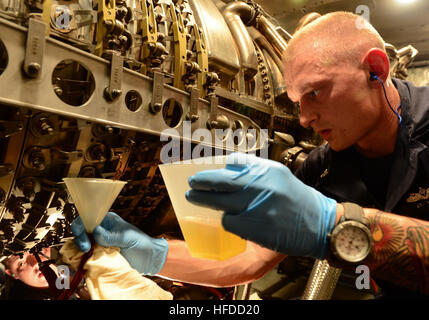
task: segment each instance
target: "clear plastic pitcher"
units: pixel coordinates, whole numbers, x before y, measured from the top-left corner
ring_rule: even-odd
[[[163,164],[159,166],[163,178],[184,238],[190,253],[192,257],[219,260],[224,260],[234,256],[242,252],[246,249],[246,241],[232,233],[226,231],[222,226],[221,221],[223,212],[195,205],[186,200],[185,192],[190,189],[188,182],[188,178],[200,171],[224,168],[226,161],[226,156],[218,156],[216,157],[204,158],[206,163],[200,163],[200,161],[194,160],[185,161],[168,164]]]

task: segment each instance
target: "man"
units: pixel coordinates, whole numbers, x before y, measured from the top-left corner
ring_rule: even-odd
[[[330,247],[333,233],[347,212],[367,223],[372,243],[368,245],[372,251],[360,263],[369,266],[372,276],[393,292],[396,286],[429,296],[429,225],[428,220],[429,162],[429,110],[429,88],[417,88],[407,82],[389,79],[389,63],[383,41],[373,27],[354,14],[338,12],[322,16],[299,30],[290,42],[284,54],[285,78],[290,99],[300,105],[300,122],[305,127],[311,127],[330,143],[313,151],[296,174],[300,181],[285,167],[276,162],[238,154],[230,155],[231,162],[225,169],[201,172],[189,179],[191,190],[187,192],[187,199],[197,204],[224,210],[223,225],[225,229],[263,246],[251,244],[246,252],[225,262],[209,262],[188,257],[183,243],[149,238],[112,213],[94,233],[96,241],[103,245],[117,245],[130,263],[144,273],[155,273],[184,281],[216,285],[234,285],[255,280],[281,261],[285,254],[327,259],[341,268],[350,268],[353,264],[339,259]],[[79,220],[71,226],[79,247],[87,251],[89,243]],[[346,255],[356,251],[358,247],[350,247],[343,237]],[[353,243],[364,244],[364,236]],[[363,208],[343,202],[352,202]]]
[[[8,276],[5,282],[5,287],[1,298],[7,300],[50,300],[56,298],[49,287],[48,280],[39,268],[40,267],[39,263],[34,254],[27,251],[19,255],[12,255],[5,259],[2,263],[5,269],[5,274]],[[89,295],[82,282],[73,294],[71,299],[89,300]],[[51,248],[43,248],[38,255],[41,262],[47,261],[51,256]],[[54,274],[58,277],[58,270],[56,264],[49,264],[49,268],[53,270]]]
[[[6,259],[2,262],[5,268],[5,274],[8,276],[5,282],[5,287],[2,293],[2,299],[9,300],[43,300],[52,299],[52,294],[49,288],[48,282],[40,270],[38,262],[33,254],[25,252],[20,255],[13,255]],[[46,261],[51,254],[50,248],[44,248],[40,257],[41,261]],[[51,267],[55,270],[54,266]]]
[[[24,252],[21,256],[19,255],[14,255],[5,260],[3,263],[5,266],[5,273],[9,276],[16,280],[20,280],[21,281],[29,286],[37,288],[48,288],[48,283],[41,271],[39,269],[39,265],[34,255],[28,252]],[[44,248],[42,252],[45,256],[50,256],[50,248]],[[43,261],[48,260],[42,255],[41,260]]]

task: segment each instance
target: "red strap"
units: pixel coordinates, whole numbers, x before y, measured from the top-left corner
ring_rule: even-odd
[[[83,268],[88,259],[92,256],[95,244],[95,241],[92,234],[88,234],[88,236],[91,242],[91,249],[86,253],[82,256],[78,269],[72,280],[71,284],[69,289],[63,291],[56,299],[57,300],[65,300],[69,299],[71,295],[75,292],[78,286],[82,280],[86,272]]]

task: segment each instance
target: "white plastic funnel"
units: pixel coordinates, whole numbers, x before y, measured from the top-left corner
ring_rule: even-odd
[[[110,208],[124,186],[127,182],[115,180],[90,178],[64,178],[63,180],[66,185],[84,225],[87,233],[92,233],[95,228],[101,223]]]
[[[226,231],[223,227],[221,223],[223,212],[221,211],[195,205],[186,200],[185,194],[190,188],[188,182],[188,178],[200,171],[207,170],[224,168],[226,164],[226,156],[215,156],[217,157],[202,158],[198,159],[159,165],[160,170],[168,192],[169,196],[183,235],[191,256],[199,258],[218,260],[224,260],[243,252],[246,248],[246,241],[236,235]]]

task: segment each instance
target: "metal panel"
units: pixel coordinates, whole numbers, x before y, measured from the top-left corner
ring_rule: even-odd
[[[25,107],[58,114],[70,117],[93,121],[120,128],[134,130],[156,135],[160,135],[163,130],[171,128],[165,123],[161,112],[154,114],[149,109],[153,93],[153,80],[146,76],[128,69],[124,69],[122,84],[123,94],[117,99],[111,102],[104,99],[104,90],[109,86],[110,65],[108,61],[92,55],[53,39],[47,37],[42,71],[38,79],[27,79],[21,71],[21,66],[25,56],[25,48],[27,29],[0,18],[0,30],[1,38],[10,57],[13,52],[13,57],[4,71],[0,76],[0,102],[7,105]],[[66,104],[57,96],[52,88],[52,73],[58,63],[65,60],[72,60],[77,61],[91,71],[95,81],[95,89],[91,97],[84,105],[76,107]],[[182,115],[190,113],[190,94],[186,92],[164,84],[162,102],[173,99],[182,107]],[[198,99],[198,111],[199,119],[192,124],[193,129],[205,127],[210,115],[210,103],[206,100]],[[259,128],[249,118],[219,106],[217,111],[219,116],[224,115],[233,121],[240,120],[248,127]],[[126,93],[132,90],[139,92],[142,98],[142,107],[134,112],[127,109],[125,102]],[[182,132],[183,120],[175,128],[178,132]]]
[[[218,71],[230,76],[237,74],[240,68],[239,57],[236,48],[233,44],[234,40],[228,26],[219,10],[212,0],[189,0],[189,3],[194,13],[196,21],[203,29],[209,49],[209,62],[211,67],[215,67]]]

